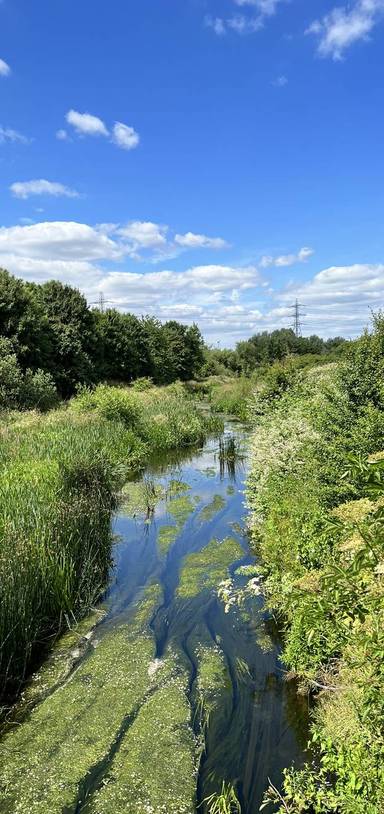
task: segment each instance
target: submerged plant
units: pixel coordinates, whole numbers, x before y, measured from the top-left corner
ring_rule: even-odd
[[[241,814],[241,806],[236,794],[233,784],[224,782],[223,780],[220,792],[215,792],[206,798],[205,798],[203,802],[206,806],[209,814]]]

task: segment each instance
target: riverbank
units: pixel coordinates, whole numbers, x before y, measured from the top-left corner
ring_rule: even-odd
[[[283,658],[287,672],[299,679],[303,693],[309,693],[317,699],[312,725],[312,746],[316,761],[299,771],[285,771],[283,796],[271,787],[266,798],[282,812],[328,814],[377,814],[384,808],[384,705],[384,636],[384,515],[383,511],[384,475],[381,451],[384,447],[384,406],[382,385],[384,365],[384,320],[377,318],[372,335],[365,335],[352,346],[344,363],[312,370],[300,377],[278,398],[264,405],[256,397],[253,409],[257,424],[252,444],[252,466],[247,491],[254,548],[260,558],[265,596],[285,632]]]
[[[0,695],[6,703],[17,694],[30,668],[48,642],[82,616],[97,599],[106,586],[111,558],[111,515],[115,505],[116,492],[131,473],[143,467],[150,453],[198,444],[211,432],[221,428],[220,420],[205,417],[187,396],[182,385],[156,388],[143,383],[144,389],[100,386],[93,391],[85,389],[66,406],[45,415],[37,413],[8,413],[3,419],[1,429],[0,488],[0,581],[2,592],[0,611]]]

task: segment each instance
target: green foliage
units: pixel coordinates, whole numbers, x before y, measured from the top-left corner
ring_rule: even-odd
[[[242,377],[217,383],[213,382],[211,390],[210,399],[211,406],[213,411],[225,413],[236,416],[244,420],[248,419],[248,402],[254,388],[254,383],[249,379]]]
[[[112,308],[103,313],[89,308],[85,298],[77,289],[56,281],[50,281],[41,285],[26,283],[13,277],[6,271],[0,269],[0,337],[9,340],[11,349],[23,374],[28,368],[31,376],[39,371],[50,375],[61,396],[67,398],[74,394],[79,385],[88,386],[104,380],[128,383],[138,379],[147,380],[149,376],[156,384],[166,384],[178,380],[187,381],[200,373],[204,360],[202,335],[196,325],[188,326],[172,321],[163,324],[152,317],[139,318],[131,314],[123,314]],[[3,377],[12,378],[12,359],[3,364]],[[14,403],[10,400],[6,406],[13,407]]]
[[[13,350],[12,342],[8,339],[0,337],[0,409],[38,409],[42,411],[48,410],[57,404],[58,396],[53,379],[50,374],[39,369],[34,372],[28,368],[24,374]]]
[[[215,792],[204,800],[208,813],[209,814],[241,814],[241,807],[234,788],[230,783],[226,783],[223,781],[220,792]]]
[[[384,702],[384,584],[384,473],[381,453],[367,463],[368,454],[384,448],[384,410],[382,385],[384,366],[384,320],[380,314],[375,319],[372,333],[351,344],[341,365],[310,371],[299,378],[259,416],[253,446],[254,465],[248,485],[248,500],[252,511],[253,536],[263,562],[264,588],[271,606],[278,610],[285,627],[283,658],[289,669],[294,671],[311,691],[324,690],[312,724],[312,747],[317,754],[315,766],[309,764],[299,771],[290,769],[285,772],[282,794],[271,785],[263,805],[274,804],[280,812],[327,814],[375,814],[384,807]]]

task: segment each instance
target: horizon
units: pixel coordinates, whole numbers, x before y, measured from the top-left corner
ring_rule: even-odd
[[[3,197],[0,224],[0,267],[25,280],[40,283],[52,278],[79,288],[92,306],[102,297],[108,307],[198,325],[208,345],[230,347],[256,333],[293,326],[292,304],[301,302],[303,335],[356,337],[384,302],[384,241],[382,235],[381,55],[384,26],[384,0],[355,0],[347,6],[332,0],[305,4],[303,0],[185,0],[182,7],[174,0],[163,6],[147,0],[130,8],[121,0],[73,3],[54,9],[41,0],[31,6],[24,0],[0,0],[0,90],[2,97],[0,140]]]

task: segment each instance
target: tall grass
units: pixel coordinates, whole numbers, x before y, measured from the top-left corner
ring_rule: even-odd
[[[178,388],[153,389],[136,393],[127,389],[100,387],[93,392],[83,391],[68,407],[43,416],[35,413],[9,415],[0,428],[0,696],[10,699],[18,692],[33,659],[47,639],[83,613],[99,596],[106,584],[111,555],[110,521],[116,492],[129,471],[138,468],[152,449],[163,450],[200,441],[210,429],[210,425]]]
[[[211,406],[213,411],[231,414],[236,416],[244,420],[248,420],[249,414],[248,404],[255,387],[255,380],[244,377],[227,380],[221,383],[213,384],[210,397]]]

